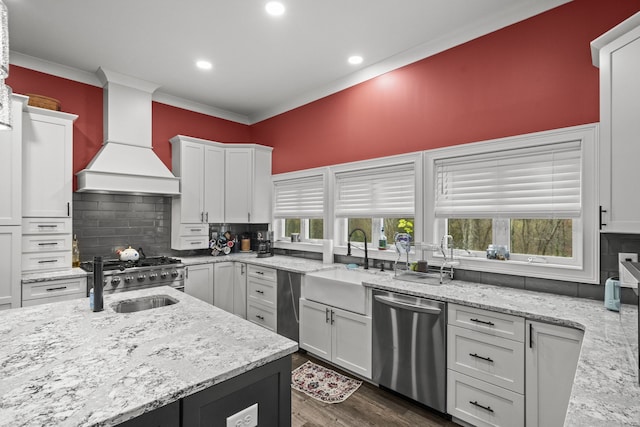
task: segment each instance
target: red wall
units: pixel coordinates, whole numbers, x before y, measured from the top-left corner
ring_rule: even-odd
[[[599,121],[598,70],[591,64],[590,41],[640,10],[640,2],[628,0],[610,2],[599,0],[575,0],[570,3],[431,57],[417,62],[252,126],[252,135],[255,142],[274,147],[273,172],[277,173],[452,145]]]
[[[169,138],[179,134],[224,142],[256,142],[274,147],[273,172],[277,173],[452,145],[598,121],[598,71],[591,63],[589,42],[639,10],[640,0],[575,0],[558,8],[399,69],[252,126],[248,126],[153,102],[153,149],[168,167],[171,163]],[[80,115],[74,126],[74,173],[84,168],[102,145],[102,89],[12,65],[7,82],[17,94],[36,93],[60,99],[63,111]]]

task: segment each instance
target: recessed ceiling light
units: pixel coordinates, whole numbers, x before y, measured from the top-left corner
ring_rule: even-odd
[[[212,63],[208,61],[204,60],[199,60],[196,62],[196,66],[201,69],[204,70],[208,70],[212,69]]]
[[[271,1],[266,4],[265,8],[266,10],[270,15],[277,16],[284,14],[285,10],[285,9],[284,5],[280,2],[276,1]]]
[[[361,56],[355,55],[350,57],[349,56],[348,61],[349,63],[355,65],[359,64],[363,62],[363,58]]]

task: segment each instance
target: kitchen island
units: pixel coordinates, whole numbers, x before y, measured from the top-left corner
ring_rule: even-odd
[[[297,349],[297,343],[168,287],[105,295],[103,312],[92,312],[87,298],[0,312],[0,426],[109,426],[119,424],[168,405],[187,404],[188,400],[226,386],[239,378],[246,385],[248,376],[277,364],[280,368],[275,382],[278,389],[265,394],[276,396],[286,390],[290,394],[290,357]],[[175,304],[131,313],[118,313],[111,307],[119,301],[159,294],[167,295],[179,302]],[[281,415],[290,421],[290,395],[288,413]]]

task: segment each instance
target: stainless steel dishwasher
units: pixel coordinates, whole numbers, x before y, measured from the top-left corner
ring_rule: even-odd
[[[442,413],[446,413],[446,303],[437,301],[376,290],[373,294],[373,334],[372,379],[380,385],[424,404]]]

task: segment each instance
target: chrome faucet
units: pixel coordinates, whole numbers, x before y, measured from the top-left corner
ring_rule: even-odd
[[[367,244],[366,233],[363,229],[359,228],[355,228],[349,233],[348,237],[347,252],[347,256],[351,256],[351,238],[354,232],[359,231],[363,234],[364,240],[364,269],[368,269],[368,257]]]

